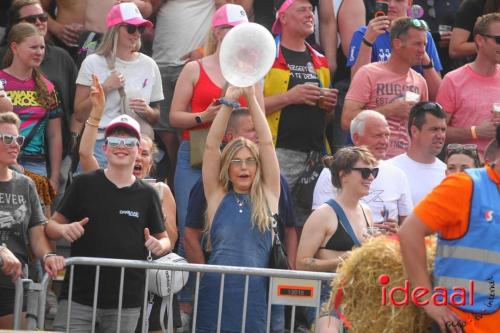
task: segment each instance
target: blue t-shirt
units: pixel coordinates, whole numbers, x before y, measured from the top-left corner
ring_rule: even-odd
[[[371,61],[373,62],[386,61],[391,57],[390,33],[387,31],[377,37],[373,44]],[[363,26],[354,32],[349,49],[346,66],[350,67],[354,65],[357,59],[363,38],[368,27]],[[442,67],[433,38],[430,32],[427,32],[427,41],[426,52],[432,60],[434,67],[437,71],[441,71]],[[423,69],[421,65],[417,65],[412,67],[414,70],[423,75]]]
[[[202,178],[201,177],[193,187],[190,193],[186,218],[185,226],[195,229],[203,229],[205,224],[206,199],[204,194]],[[283,241],[284,237],[284,227],[295,227],[296,225],[295,216],[293,211],[290,192],[288,184],[285,178],[280,174],[280,184],[279,213],[278,211],[279,218],[283,225],[278,225],[280,236]]]

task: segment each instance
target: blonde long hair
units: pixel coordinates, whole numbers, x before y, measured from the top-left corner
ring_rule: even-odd
[[[221,159],[221,167],[219,175],[219,181],[226,191],[227,192],[232,191],[232,184],[229,178],[229,169],[231,161],[240,149],[246,148],[251,152],[252,157],[256,159],[257,163],[256,173],[250,189],[250,197],[252,208],[252,212],[251,216],[252,220],[252,225],[258,227],[259,231],[263,232],[270,229],[268,204],[265,196],[262,179],[262,168],[259,157],[258,147],[251,141],[245,138],[237,138],[228,143],[222,152]],[[210,223],[208,223],[208,230],[210,230]]]
[[[121,25],[120,23],[109,28],[105,33],[100,44],[99,45],[96,50],[96,54],[106,57],[111,59],[113,64],[115,63],[116,59],[116,54],[117,50],[119,29]],[[136,48],[137,49],[133,50],[138,52],[141,46],[141,37],[137,41]]]
[[[43,35],[33,24],[22,22],[12,27],[7,37],[8,46],[3,59],[3,63],[4,67],[11,67],[14,57],[11,47],[13,43],[19,44],[29,37],[34,36],[39,36],[44,37]],[[42,73],[38,67],[34,67],[32,70],[32,77],[35,82],[35,90],[37,95],[37,99],[41,106],[47,110],[48,113],[57,103],[57,98],[55,92],[50,93]]]

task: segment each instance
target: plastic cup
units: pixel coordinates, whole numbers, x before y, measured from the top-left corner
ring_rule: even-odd
[[[446,33],[452,31],[452,26],[446,25],[439,25],[438,27],[438,31],[440,35],[441,36]]]

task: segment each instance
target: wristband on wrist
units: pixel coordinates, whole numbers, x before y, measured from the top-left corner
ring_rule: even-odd
[[[362,41],[365,45],[369,47],[373,47],[373,43],[369,42],[364,36],[362,40]]]
[[[422,64],[422,68],[425,69],[430,69],[434,68],[434,65],[432,59],[431,59],[429,63],[429,64],[426,65]]]
[[[86,119],[86,124],[88,124],[90,126],[98,128],[99,124],[97,122],[97,124],[92,122],[88,119],[87,121]]]
[[[477,139],[478,139],[476,128],[476,126],[471,126],[470,129],[472,139],[476,140]]]
[[[91,116],[90,114],[89,119],[94,120],[99,123],[101,119],[101,118],[96,117],[92,115]]]
[[[241,107],[240,103],[236,101],[230,101],[224,98],[219,98],[219,103],[225,105],[234,109],[237,109]]]
[[[53,253],[49,253],[51,252],[47,253],[43,256],[42,261],[45,262],[48,257],[57,256],[57,254]]]

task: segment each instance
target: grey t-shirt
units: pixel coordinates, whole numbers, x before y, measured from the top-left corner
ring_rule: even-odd
[[[28,233],[30,228],[47,223],[36,191],[34,183],[30,178],[13,170],[11,180],[6,182],[0,182],[0,243],[5,243],[8,249],[15,254],[18,259],[23,263],[27,263],[28,258],[27,247],[29,240]],[[14,287],[9,278],[0,271],[0,287]]]

